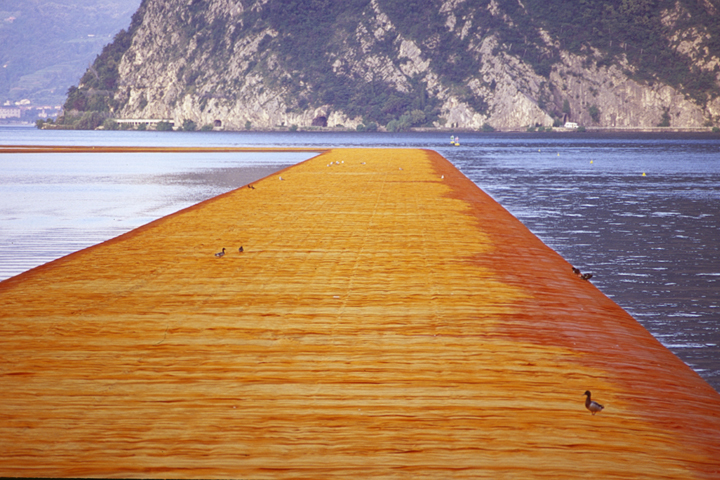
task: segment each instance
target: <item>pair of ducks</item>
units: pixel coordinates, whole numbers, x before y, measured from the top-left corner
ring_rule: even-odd
[[[584,280],[589,280],[594,275],[590,273],[587,273],[583,274],[578,268],[574,267],[572,267],[572,272],[581,279]]]
[[[223,257],[225,255],[226,249],[223,247],[221,252],[215,253],[215,256],[219,258]],[[243,253],[244,251],[243,247],[241,245],[238,250],[240,252],[238,253]]]

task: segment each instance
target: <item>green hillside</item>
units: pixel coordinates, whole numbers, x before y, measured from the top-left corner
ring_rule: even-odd
[[[122,28],[127,28],[132,14],[138,7],[140,0],[3,0],[0,4],[0,46],[0,103],[28,98],[35,104],[49,103],[62,104],[68,89],[90,65],[103,46],[111,42],[115,34]]]
[[[588,69],[615,65],[640,84],[651,85],[658,82],[672,86],[701,107],[720,94],[717,77],[720,67],[706,68],[720,52],[720,0],[610,0],[599,2],[584,0],[469,0],[453,3],[452,15],[465,25],[462,35],[448,27],[446,17],[438,14],[449,4],[440,0],[377,0],[377,6],[389,19],[397,33],[419,45],[442,86],[481,115],[488,111],[487,98],[466,86],[474,79],[487,91],[494,91],[495,80],[478,76],[483,65],[477,41],[491,36],[497,39],[494,54],[504,54],[530,66],[535,73],[548,80],[565,52],[580,55]],[[241,21],[210,14],[207,1],[191,0],[167,14],[168,34],[180,38],[164,51],[168,61],[182,59],[184,65],[177,77],[187,93],[201,90],[204,76],[229,64],[235,44],[269,28],[278,34],[264,36],[245,73],[261,75],[265,86],[281,92],[288,109],[300,111],[328,104],[352,117],[362,117],[364,122],[403,128],[433,125],[439,119],[440,103],[419,78],[409,78],[410,88],[400,89],[384,79],[367,78],[337,66],[347,52],[365,50],[363,55],[381,58],[397,57],[397,41],[388,36],[367,46],[358,44],[357,27],[366,14],[373,14],[371,0],[270,0],[256,9],[246,2]],[[132,36],[143,20],[142,6],[130,31],[117,36],[69,95],[65,108],[82,112],[111,112],[122,106],[122,95],[117,96],[117,64],[132,42]],[[561,104],[546,107],[551,116],[563,117]],[[233,97],[232,86],[228,86],[223,97]],[[196,61],[199,56],[208,56],[204,64]],[[543,97],[538,102],[544,110],[547,102]]]

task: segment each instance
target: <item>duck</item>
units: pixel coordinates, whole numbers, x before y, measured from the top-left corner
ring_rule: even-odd
[[[244,252],[243,246],[240,246],[239,248],[239,252],[242,253]]]
[[[215,253],[215,256],[219,258],[224,256],[225,254],[225,250],[227,250],[223,247],[221,252]]]
[[[602,411],[604,408],[604,406],[596,402],[591,400],[591,393],[588,389],[584,394],[586,397],[585,403],[585,407],[591,412],[593,416],[598,412]]]
[[[583,274],[578,268],[574,267],[572,267],[572,272],[581,279],[584,280],[589,280],[594,275],[591,273],[587,273]]]

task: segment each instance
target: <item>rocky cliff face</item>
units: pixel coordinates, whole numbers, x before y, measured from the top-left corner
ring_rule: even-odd
[[[389,0],[350,0],[342,5],[320,0],[277,1],[267,0],[144,0],[136,17],[140,22],[133,31],[131,43],[118,65],[117,87],[112,93],[113,115],[119,118],[173,118],[177,124],[188,118],[199,125],[221,125],[227,129],[243,129],[249,123],[254,127],[340,125],[351,128],[374,121],[383,126],[395,120],[395,126],[446,126],[477,129],[486,124],[502,130],[572,121],[587,126],[620,127],[651,127],[663,123],[679,127],[713,126],[720,118],[720,101],[716,94],[720,59],[705,45],[714,33],[696,25],[686,29],[689,12],[680,2],[654,13],[661,18],[676,57],[687,59],[689,65],[711,75],[702,99],[694,98],[679,84],[673,85],[639,71],[632,62],[633,46],[613,55],[589,44],[569,50],[539,23],[527,29],[518,28],[518,15],[531,15],[520,0],[437,0],[420,7]],[[704,4],[708,14],[717,16],[716,7],[708,0]]]

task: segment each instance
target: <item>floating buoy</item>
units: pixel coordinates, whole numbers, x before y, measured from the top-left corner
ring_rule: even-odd
[[[560,156],[559,152],[558,154],[557,152],[557,156]]]
[[[593,160],[590,160],[590,163],[593,164]]]
[[[646,173],[644,172],[643,171],[642,176],[646,176]]]

